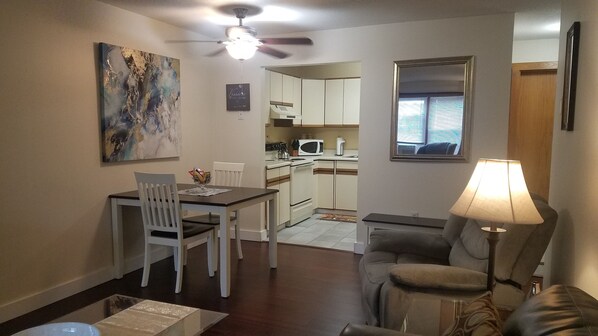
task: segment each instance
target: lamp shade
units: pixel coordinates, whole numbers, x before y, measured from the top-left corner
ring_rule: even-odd
[[[449,211],[453,214],[464,217],[496,223],[525,224],[538,224],[544,221],[538,212],[530,196],[526,186],[520,162],[515,160],[480,159],[477,164],[469,182],[459,198]]]

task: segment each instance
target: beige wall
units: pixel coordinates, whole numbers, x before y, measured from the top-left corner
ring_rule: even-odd
[[[558,61],[559,47],[559,39],[541,39],[539,40],[519,40],[513,42],[513,50],[512,61],[513,63],[536,62],[554,62]]]
[[[353,34],[364,40],[363,50],[378,50],[377,54],[367,54],[362,61],[362,88],[359,154],[360,165],[359,178],[358,216],[361,218],[372,212],[399,214],[410,214],[416,212],[421,216],[444,218],[448,217],[448,210],[463,190],[479,157],[505,158],[508,120],[513,15],[500,15],[448,20],[406,23],[386,30],[372,27],[361,34]],[[472,121],[471,156],[468,163],[445,163],[393,162],[389,161],[391,95],[392,89],[392,65],[395,60],[456,56],[475,55]],[[365,231],[359,231],[358,239],[365,239]],[[396,33],[387,36],[384,31]],[[392,39],[393,43],[383,43]]]
[[[314,46],[283,46],[292,56],[281,61],[261,54],[242,63],[225,56],[211,58],[201,57],[215,49],[204,45],[176,45],[163,43],[167,40],[198,36],[95,1],[55,0],[42,1],[25,0],[1,3],[0,8],[0,30],[3,40],[3,50],[0,56],[3,66],[0,121],[2,190],[0,196],[3,207],[0,213],[0,320],[50,302],[110,278],[112,257],[108,194],[134,188],[133,171],[173,171],[181,181],[187,181],[186,170],[197,165],[207,167],[214,160],[246,161],[245,185],[258,186],[264,183],[263,151],[265,132],[263,121],[268,109],[264,104],[264,67],[358,61],[362,64],[361,118],[359,132],[360,168],[358,214],[360,218],[371,212],[404,214],[416,211],[423,216],[446,217],[448,209],[464,187],[479,157],[505,157],[506,149],[513,15],[502,15],[385,25],[305,33],[314,40]],[[183,152],[181,158],[108,165],[100,163],[96,42],[117,44],[181,59],[182,83]],[[470,162],[454,164],[389,162],[389,147],[393,60],[462,55],[476,55],[473,113],[472,156]],[[224,87],[231,83],[251,83],[251,112],[226,112]],[[242,227],[244,238],[254,239],[263,233],[263,212],[255,207],[244,210]],[[132,227],[125,232],[126,257],[131,269],[138,265],[135,258],[141,255],[138,230]],[[357,251],[364,246],[365,230],[359,223]],[[125,219],[138,224],[136,212],[127,210]]]
[[[197,55],[198,51],[184,46],[164,44],[166,38],[182,38],[186,36],[183,31],[96,1],[3,1],[0,7],[0,30],[2,38],[0,108],[0,200],[2,207],[0,216],[0,321],[111,278],[112,244],[108,194],[134,189],[133,171],[160,172],[175,172],[180,181],[187,181],[186,170],[196,165],[205,166],[213,160],[213,149],[210,145],[212,90],[205,78],[213,76]],[[99,95],[97,75],[97,42],[105,42],[178,58],[181,62],[181,82],[182,154],[180,158],[112,164],[102,164],[100,156]],[[141,256],[139,224],[126,230],[126,258]],[[138,219],[135,215],[125,211],[126,218]]]
[[[553,139],[550,203],[560,214],[549,257],[551,283],[563,283],[577,286],[598,298],[598,250],[595,245],[598,240],[598,213],[595,208],[598,203],[598,170],[596,166],[598,159],[598,110],[598,97],[596,93],[598,86],[598,41],[596,37],[598,33],[598,3],[594,0],[568,0],[562,2],[559,67],[555,109],[555,125]],[[574,131],[568,132],[560,130],[566,32],[574,21],[581,21],[581,31]]]

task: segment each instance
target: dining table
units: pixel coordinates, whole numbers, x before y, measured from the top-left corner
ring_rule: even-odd
[[[231,212],[262,203],[267,204],[268,218],[269,264],[271,268],[277,268],[277,225],[276,221],[278,208],[276,194],[278,190],[274,189],[254,188],[248,187],[208,186],[215,189],[226,189],[226,191],[210,196],[203,196],[179,193],[179,198],[182,210],[217,213],[220,219],[219,228],[220,284],[221,296],[225,298],[230,296],[230,237],[230,216]],[[140,207],[138,189],[109,195],[111,206],[111,213],[113,244],[113,273],[115,278],[119,279],[123,277],[124,265],[123,238],[123,220],[122,211],[124,206]],[[197,187],[192,184],[177,184],[178,191],[187,190]],[[240,212],[237,212],[237,223],[241,223]]]

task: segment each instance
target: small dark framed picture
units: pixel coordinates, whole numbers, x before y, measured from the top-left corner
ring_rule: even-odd
[[[249,83],[243,83],[241,84],[226,84],[226,107],[227,111],[250,111],[250,87]]]
[[[575,101],[576,95],[576,87],[578,64],[578,59],[580,35],[580,22],[574,22],[567,33],[564,77],[563,91],[562,104],[562,111],[561,130],[572,131],[574,124]]]

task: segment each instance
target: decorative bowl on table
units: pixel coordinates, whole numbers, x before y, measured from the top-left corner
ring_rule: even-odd
[[[205,189],[207,184],[211,181],[211,174],[209,171],[205,171],[199,168],[193,168],[195,169],[189,171],[189,173],[192,177],[194,183],[198,185],[200,189]]]

